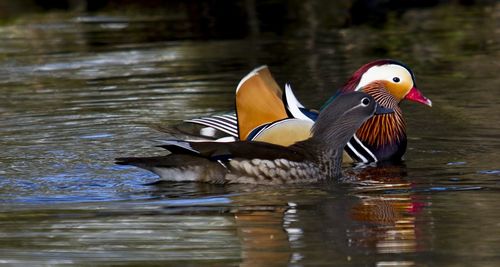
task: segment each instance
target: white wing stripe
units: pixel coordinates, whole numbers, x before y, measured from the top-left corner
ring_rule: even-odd
[[[197,122],[202,122],[202,121],[225,128],[229,130],[232,130],[237,131],[237,125],[230,123],[227,122],[227,121],[214,118],[197,118],[195,119],[188,120],[186,121]]]
[[[237,124],[237,123],[236,119],[233,119],[229,117],[225,116],[216,115],[212,117],[208,117],[205,119],[212,118],[217,118],[222,120],[227,121],[231,123],[236,126]]]
[[[225,127],[229,129],[235,129],[233,130],[237,131],[237,125],[226,121],[227,120],[223,120],[211,117],[207,117],[209,118],[204,118],[200,119],[203,120],[213,122],[218,124],[222,127]]]
[[[313,121],[303,113],[301,112],[299,108],[303,107],[303,106],[297,99],[294,95],[289,84],[285,84],[285,94],[287,106],[288,109],[293,116],[295,118],[309,121]]]
[[[185,120],[185,122],[196,123],[194,124],[199,124],[211,127],[236,137],[238,136],[237,130],[232,128],[226,127],[220,124],[215,123],[211,121],[197,119],[194,119],[190,120]]]
[[[356,135],[356,133],[353,137],[358,144],[374,159],[374,162],[377,162],[378,160],[376,156],[359,140]]]
[[[364,163],[368,163],[368,160],[356,150],[354,148],[350,142],[348,142],[347,145],[351,150],[351,151],[355,153],[358,158]]]

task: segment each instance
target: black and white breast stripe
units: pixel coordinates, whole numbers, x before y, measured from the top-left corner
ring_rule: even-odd
[[[214,128],[215,129],[226,133],[234,137],[238,137],[238,133],[237,124],[236,114],[225,114],[223,115],[217,115],[208,117],[204,117],[186,120],[184,122],[194,123]]]
[[[354,135],[349,141],[346,146],[345,149],[347,153],[348,153],[350,157],[359,162],[367,163],[372,162],[377,162],[378,160],[376,156],[360,141],[356,135]]]

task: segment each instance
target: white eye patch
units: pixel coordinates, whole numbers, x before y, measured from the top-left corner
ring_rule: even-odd
[[[411,86],[409,88],[413,87],[413,82],[411,74],[407,69],[402,66],[394,64],[385,64],[387,65],[374,66],[368,69],[362,76],[360,81],[355,90],[357,91],[368,84],[374,81],[379,80],[384,80],[389,81],[393,83],[403,84],[407,83]]]

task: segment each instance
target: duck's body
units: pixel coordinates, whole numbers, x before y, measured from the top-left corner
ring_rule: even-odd
[[[222,141],[233,140],[249,140],[267,142],[282,145],[288,145],[309,138],[310,134],[308,130],[319,115],[317,111],[304,108],[296,98],[288,85],[283,94],[265,65],[256,69],[243,78],[237,88],[236,101],[237,114],[227,114],[223,116],[216,116],[187,120],[188,123],[200,125],[198,134],[206,138],[217,137]],[[356,71],[344,86],[327,103],[339,95],[356,91],[361,91],[372,95],[378,103],[394,109],[394,114],[373,117],[366,122],[347,143],[345,150],[350,160],[357,162],[399,161],[405,153],[407,144],[405,123],[399,104],[404,99],[431,106],[431,101],[425,97],[415,86],[415,79],[411,70],[402,63],[392,60],[378,60],[366,64]],[[376,81],[383,82],[384,87],[388,94],[376,95],[369,85]],[[228,135],[220,135],[221,131]],[[206,136],[203,132],[210,134]]]
[[[149,170],[160,176],[162,180],[175,181],[194,181],[216,183],[284,184],[316,182],[325,179],[334,179],[340,177],[343,149],[347,142],[359,126],[376,112],[383,113],[393,112],[389,109],[384,109],[375,102],[372,97],[364,93],[356,92],[340,96],[322,111],[312,129],[312,136],[306,140],[298,142],[290,146],[284,146],[262,142],[250,141],[240,141],[223,143],[209,142],[171,141],[161,146],[173,153],[167,156],[143,158],[123,158],[117,159],[117,164],[134,165]]]
[[[225,143],[202,142],[193,144],[188,142],[181,144],[177,140],[175,144],[162,146],[168,150],[177,151],[167,156],[147,158],[132,158],[118,159],[120,164],[124,163],[137,166],[151,171],[159,176],[164,181],[190,181],[216,183],[277,184],[314,182],[327,177],[337,176],[322,170],[318,167],[320,162],[316,157],[297,147],[285,147],[267,143],[250,141],[241,141]],[[186,151],[180,152],[178,145],[194,147],[200,153],[193,153]],[[208,151],[217,151],[219,150],[225,151],[224,155],[220,155],[216,152],[211,153]]]

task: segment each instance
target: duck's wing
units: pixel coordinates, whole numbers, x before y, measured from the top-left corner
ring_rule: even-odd
[[[296,98],[289,84],[284,87],[286,91],[282,92],[272,75],[268,67],[264,65],[253,70],[241,80],[236,90],[236,111],[227,113],[185,120],[180,124],[172,126],[155,126],[156,129],[176,137],[211,141],[228,142],[238,140],[255,140],[283,145],[288,145],[304,139],[310,135],[303,130],[306,123],[287,123],[287,127],[283,127],[281,121],[290,118],[307,121],[307,123],[315,121],[318,115],[318,111],[305,108]],[[275,137],[283,133],[281,130],[306,133],[297,138],[289,135],[286,142],[281,142],[281,138],[266,138],[270,136]],[[256,133],[267,137],[255,139]],[[277,122],[280,127],[275,127]],[[299,129],[294,127],[299,124]]]
[[[320,113],[316,110],[305,108],[298,100],[295,96],[289,84],[286,84],[285,87],[284,97],[283,98],[285,102],[286,107],[290,117],[307,121],[314,122],[317,118]]]
[[[299,149],[292,147],[285,147],[268,143],[260,142],[241,141],[224,143],[216,142],[197,142],[177,140],[170,140],[159,146],[173,153],[162,157],[139,157],[117,158],[115,163],[123,165],[135,165],[141,167],[137,163],[143,165],[150,160],[158,163],[162,158],[165,166],[165,158],[174,155],[186,155],[198,158],[202,158],[211,161],[220,161],[224,162],[233,159],[286,159],[292,161],[303,161],[307,156]],[[171,162],[167,165],[171,166],[176,164],[183,165],[185,164],[181,161],[177,162]]]
[[[281,98],[282,93],[276,82],[272,77],[267,67],[263,66],[251,72],[240,81],[236,91],[236,110],[239,135],[239,140],[246,140],[252,130],[262,125],[287,118],[288,114]]]
[[[232,137],[233,142],[238,136],[238,124],[236,114],[235,112],[232,112],[224,114],[214,115],[184,120],[184,123],[174,126],[178,129],[183,132],[209,140],[215,140],[227,137]]]
[[[244,77],[237,86],[236,93],[236,108],[238,113],[238,117],[236,111],[225,113],[184,120],[183,123],[172,126],[155,126],[154,128],[160,131],[165,132],[174,136],[187,136],[191,139],[216,140],[224,142],[238,140],[241,136],[241,140],[245,140],[249,132],[259,126],[289,117],[281,98],[283,93],[274,79],[268,67],[264,65],[253,70]]]
[[[243,119],[239,120],[242,125],[246,125],[250,128],[257,124],[262,122],[262,124],[255,127],[247,134],[246,140],[251,140],[267,142],[285,146],[305,139],[309,137],[310,126],[316,119],[319,113],[315,110],[305,108],[296,98],[290,86],[287,83],[283,94],[284,104],[286,108],[287,118],[273,121],[263,120],[256,122]],[[215,115],[185,120],[184,123],[167,127],[163,126],[155,128],[161,131],[166,132],[175,136],[176,133],[186,134],[191,139],[216,140],[222,142],[236,141],[238,137],[238,120],[235,112],[225,114]],[[267,80],[266,84],[275,84],[265,87],[276,96],[281,92],[272,78],[267,68],[261,68],[257,74],[263,80]],[[252,109],[258,109],[258,104],[250,109],[246,106],[244,111],[240,111],[240,118],[244,114],[255,114],[248,116],[255,119],[259,117]],[[252,94],[238,91],[241,98],[245,94],[247,98]],[[285,115],[282,113],[273,117],[274,120]],[[275,138],[281,135],[286,135],[286,141],[281,138]],[[249,90],[249,87],[244,87],[244,90]],[[274,103],[280,102],[274,99]],[[291,129],[292,135],[288,134]],[[251,79],[257,79],[256,76]]]
[[[221,114],[189,119],[177,124],[171,125],[164,125],[158,124],[149,126],[156,130],[168,134],[171,138],[207,141],[216,141],[223,142],[236,141],[238,136],[237,124],[236,119],[236,115],[233,111],[232,113]]]
[[[251,140],[270,143],[285,146],[289,146],[297,142],[305,140],[311,137],[311,129],[313,125],[313,121],[307,120],[290,118],[268,124],[263,127],[259,127],[252,132],[250,136]]]
[[[262,142],[248,141],[240,141],[223,143],[217,142],[197,142],[177,140],[170,140],[159,146],[170,151],[174,154],[184,154],[193,155],[215,161],[225,161],[236,158],[245,159],[276,159],[281,158],[293,161],[299,161],[304,160],[305,154],[299,149]]]
[[[288,114],[288,118],[272,122],[267,123],[253,129],[247,137],[247,140],[266,142],[284,146],[288,146],[295,143],[309,138],[311,133],[311,128],[319,113],[313,110],[307,109],[297,100],[289,84],[286,84],[283,98],[285,102],[284,102]]]
[[[242,161],[254,164],[254,159],[261,160],[273,160],[282,159],[290,161],[299,162],[306,159],[306,154],[299,149],[280,146],[267,143],[258,142],[242,141],[226,143],[212,142],[194,142],[175,140],[171,140],[160,146],[170,151],[172,153],[166,156],[117,158],[116,163],[122,165],[133,165],[150,171],[157,174],[162,180],[169,181],[198,181],[214,183],[221,183],[234,182],[226,176],[232,171],[231,160]]]

